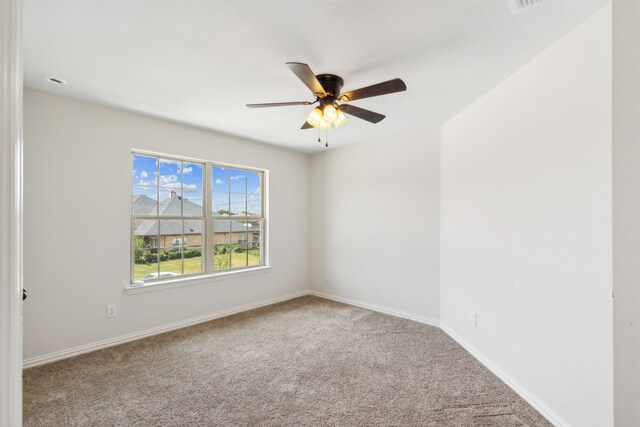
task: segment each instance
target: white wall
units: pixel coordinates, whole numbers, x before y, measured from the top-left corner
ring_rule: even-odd
[[[310,182],[310,271],[312,290],[392,309],[435,320],[439,315],[439,140],[438,130],[404,135],[328,151],[311,157]],[[329,274],[329,281],[325,281],[325,272]]]
[[[247,304],[308,289],[308,155],[84,102],[28,90],[25,101],[25,282],[29,295],[24,311],[24,358],[30,358]],[[270,171],[270,257],[273,268],[271,272],[215,282],[128,296],[122,288],[129,283],[131,148],[143,149],[209,160],[266,168]],[[106,320],[106,304],[118,304],[118,318]]]
[[[441,322],[497,367],[561,422],[571,425],[600,427],[613,425],[612,364],[611,85],[611,9],[609,5],[562,38],[444,126],[441,131]],[[471,312],[477,312],[477,327],[472,327]]]
[[[640,190],[638,186],[640,182],[640,1],[614,1],[613,6],[613,234],[614,331],[614,371],[615,421],[617,426],[640,426]]]

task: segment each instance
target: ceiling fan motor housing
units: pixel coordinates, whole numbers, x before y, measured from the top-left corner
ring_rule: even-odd
[[[327,93],[329,95],[326,97],[321,99],[321,105],[334,102],[336,98],[340,95],[344,82],[342,78],[336,75],[330,74],[320,74],[316,76],[316,77],[319,82]]]

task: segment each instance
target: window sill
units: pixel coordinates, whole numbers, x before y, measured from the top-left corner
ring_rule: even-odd
[[[124,288],[127,294],[137,294],[185,286],[207,283],[214,281],[236,278],[250,275],[266,273],[270,272],[272,266],[260,266],[252,268],[241,270],[217,273],[213,274],[200,275],[193,277],[173,279],[164,281],[135,286],[129,285]]]

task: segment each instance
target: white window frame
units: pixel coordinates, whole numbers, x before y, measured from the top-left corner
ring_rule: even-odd
[[[131,153],[131,158],[136,155],[158,158],[158,162],[165,160],[203,164],[203,216],[176,216],[152,215],[137,215],[133,213],[133,197],[130,197],[131,203],[130,209],[131,223],[130,234],[131,238],[130,249],[130,284],[125,287],[128,293],[137,293],[177,286],[200,283],[207,281],[231,278],[240,275],[252,274],[271,271],[268,262],[268,201],[267,192],[268,170],[259,168],[199,159],[134,149]],[[199,220],[203,221],[202,245],[203,261],[203,271],[199,273],[184,274],[169,278],[159,278],[143,281],[134,281],[134,270],[135,220]],[[220,167],[258,172],[260,177],[260,199],[261,216],[223,216],[215,215],[212,210],[213,189],[212,180],[213,167]],[[260,225],[260,261],[258,265],[239,267],[220,270],[214,270],[214,220],[241,221],[258,221]],[[133,169],[132,167],[131,194],[133,196]]]

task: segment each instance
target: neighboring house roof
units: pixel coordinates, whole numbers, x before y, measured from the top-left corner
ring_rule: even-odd
[[[184,199],[177,195],[172,195],[170,198],[160,201],[159,206],[159,215],[186,216],[194,216],[203,217],[203,207],[193,202],[188,199]],[[181,210],[181,204],[182,205],[183,213]]]
[[[177,195],[174,195],[169,198],[162,201],[159,204],[160,215],[164,215],[181,216],[181,201],[185,215],[202,217],[202,206],[181,197]],[[247,226],[246,220],[235,220],[223,221],[214,221],[214,233],[246,232],[247,228],[252,232],[252,228]],[[139,195],[134,197],[134,213],[139,214],[155,215],[156,201],[145,195]],[[140,220],[136,222],[136,235],[145,236],[158,236],[158,221],[154,220]],[[160,230],[162,235],[179,235],[183,234],[182,225],[182,220],[160,220]],[[184,233],[185,235],[202,233],[202,220],[185,220]]]
[[[134,214],[146,215],[151,214],[155,214],[156,205],[156,201],[145,195],[136,195],[133,199],[134,210]]]
[[[181,208],[184,209],[184,216],[196,216],[201,217],[203,214],[203,207],[187,199],[182,200],[183,198],[174,193],[167,199],[160,201],[159,206],[159,215],[181,216],[182,214]],[[135,215],[156,215],[156,201],[153,199],[145,195],[138,195],[133,197],[134,211]]]

